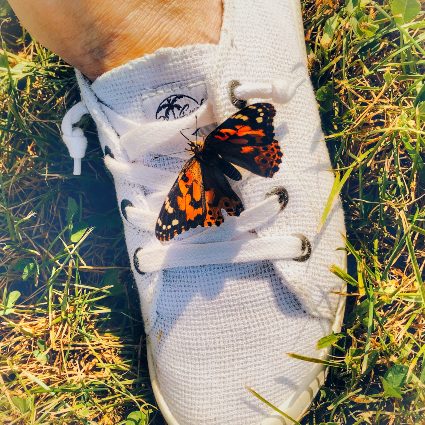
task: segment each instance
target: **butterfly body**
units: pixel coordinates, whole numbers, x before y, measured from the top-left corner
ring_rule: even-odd
[[[222,158],[214,149],[208,148],[208,145],[206,145],[204,140],[194,142],[190,142],[189,145],[194,158],[206,166],[215,167],[219,168],[225,175],[231,179],[236,181],[241,180],[242,176],[240,172],[229,162]]]
[[[208,227],[214,225],[218,226],[224,221],[223,210],[229,215],[238,216],[244,210],[240,199],[231,187],[226,177],[237,181],[243,177],[235,165],[246,169],[258,175],[265,177],[271,177],[278,171],[282,154],[278,143],[274,138],[273,118],[275,114],[274,108],[271,104],[259,103],[247,107],[237,112],[212,132],[203,140],[189,143],[189,149],[193,155],[184,165],[169,193],[160,212],[157,222],[155,232],[158,239],[162,241],[166,241],[185,231],[199,226]]]

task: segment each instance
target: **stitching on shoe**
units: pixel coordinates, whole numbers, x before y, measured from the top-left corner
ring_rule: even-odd
[[[207,86],[203,80],[194,82],[188,84],[184,82],[174,83],[170,84],[165,87],[163,87],[160,89],[153,89],[148,92],[149,93],[145,93],[141,96],[141,100],[146,100],[161,94],[165,94],[172,93],[177,89],[184,90],[186,90],[203,85]]]

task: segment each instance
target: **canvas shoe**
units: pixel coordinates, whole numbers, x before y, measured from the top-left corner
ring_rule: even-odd
[[[279,1],[225,0],[220,44],[187,46],[175,49],[165,48],[106,73],[91,84],[77,71],[82,100],[67,113],[62,124],[63,137],[75,162],[75,173],[79,173],[85,149],[85,136],[74,124],[86,113],[90,113],[96,123],[107,166],[113,175],[133,272],[139,290],[148,345],[149,370],[157,402],[169,425],[270,425],[287,423],[253,395],[246,389],[250,387],[296,420],[303,415],[326,376],[322,366],[290,357],[286,353],[296,353],[307,357],[326,358],[328,351],[316,349],[318,339],[340,329],[345,299],[336,293],[343,289],[343,283],[329,271],[331,265],[345,266],[343,211],[339,202],[335,203],[324,225],[320,227],[320,220],[334,180],[311,84],[308,75],[299,0]],[[189,156],[187,141],[207,133],[243,106],[245,102],[271,102],[277,111],[274,120],[275,134],[283,153],[280,169],[272,178],[264,178],[243,170],[243,180],[231,183],[246,208],[239,217],[226,217],[221,227],[199,228],[186,232],[167,243],[160,243],[153,233],[159,211],[182,166]]]

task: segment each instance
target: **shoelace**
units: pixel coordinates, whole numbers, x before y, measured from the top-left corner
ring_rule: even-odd
[[[193,127],[195,114],[198,128],[215,123],[211,104],[207,101],[195,113],[177,120],[167,121],[158,121],[138,126],[121,136],[120,143],[127,156],[126,160],[116,159],[109,148],[105,148],[105,164],[114,178],[144,186],[149,194],[121,203],[121,209],[124,216],[132,225],[153,236],[145,246],[136,250],[133,261],[138,273],[143,274],[169,268],[267,260],[287,260],[304,261],[309,258],[311,251],[310,242],[301,234],[286,235],[258,236],[257,230],[271,222],[284,208],[288,200],[288,194],[284,188],[277,187],[267,194],[264,200],[254,207],[244,210],[239,217],[227,216],[220,227],[198,228],[194,231],[187,232],[166,243],[159,242],[153,234],[159,210],[177,176],[174,172],[144,165],[139,161],[146,153],[155,154],[154,149],[161,153],[157,155],[188,159],[187,142],[181,137],[180,129]],[[248,99],[257,98],[271,99],[279,103],[286,103],[293,97],[298,87],[306,80],[303,76],[292,81],[274,80],[270,83],[247,83],[231,82],[231,98],[233,103],[240,108]],[[81,101],[73,106],[64,117],[61,128],[63,140],[68,148],[70,156],[74,159],[74,174],[79,175],[81,171],[81,160],[84,156],[87,145],[87,141],[81,129],[73,126],[89,111]]]

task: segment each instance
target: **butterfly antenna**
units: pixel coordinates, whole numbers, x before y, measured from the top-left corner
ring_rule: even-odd
[[[158,159],[162,157],[172,156],[173,155],[182,153],[182,152],[190,150],[191,149],[184,148],[184,150],[177,151],[168,153],[163,155],[155,155],[154,154],[153,159]]]
[[[191,142],[189,138],[185,135],[183,134],[182,129],[181,131],[180,129],[180,134],[190,143]],[[184,129],[183,130],[187,130],[188,128]]]

